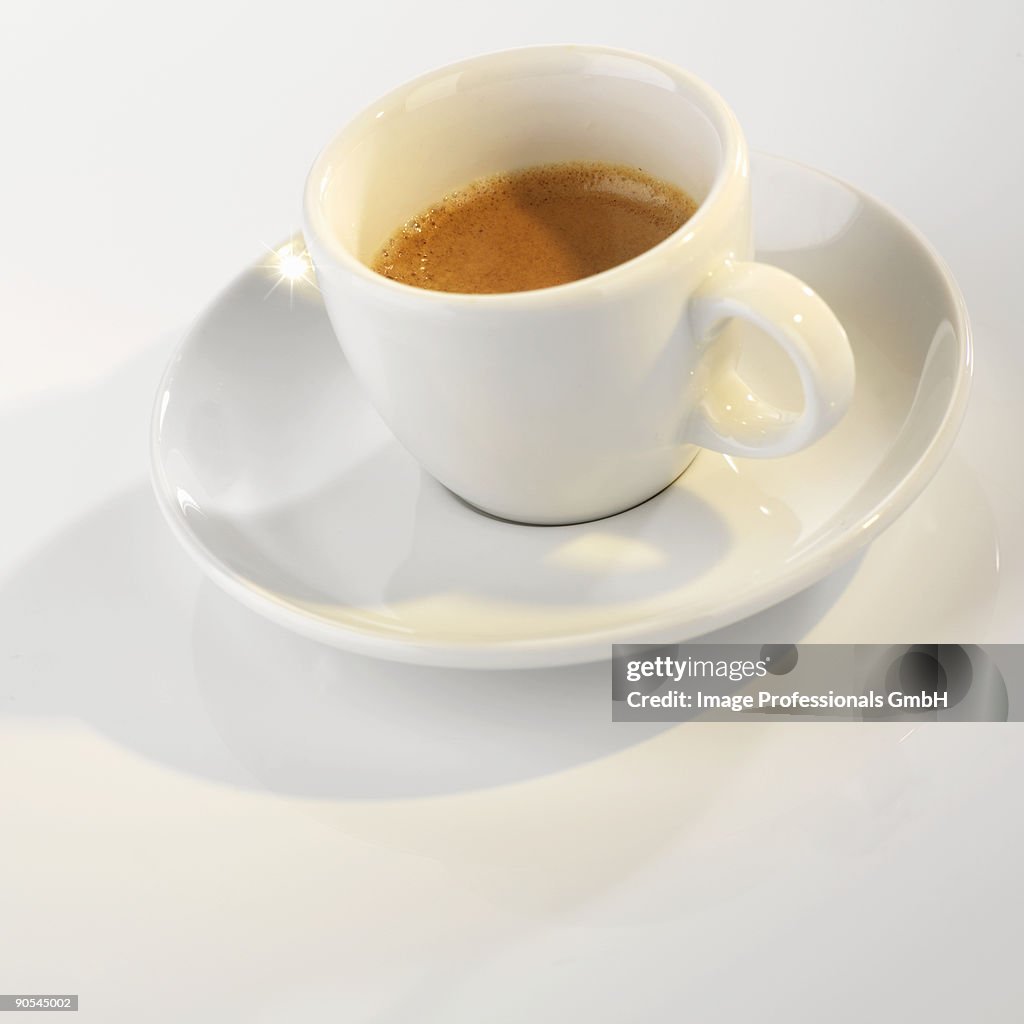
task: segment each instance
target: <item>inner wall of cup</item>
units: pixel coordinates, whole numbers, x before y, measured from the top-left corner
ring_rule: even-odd
[[[333,145],[320,195],[328,225],[348,251],[367,265],[397,228],[452,191],[480,177],[546,163],[579,160],[625,164],[682,187],[700,204],[709,194],[723,161],[723,146],[716,129],[697,101],[671,77],[648,64],[622,57],[589,58],[584,68],[574,61],[517,61],[513,53],[504,64],[456,69],[400,91],[360,117]]]

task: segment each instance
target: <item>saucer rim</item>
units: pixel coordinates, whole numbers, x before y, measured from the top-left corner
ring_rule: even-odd
[[[251,610],[309,639],[368,656],[409,663],[454,668],[534,668],[585,663],[609,659],[612,643],[623,642],[620,626],[609,626],[545,637],[473,642],[414,640],[318,615],[262,588],[225,566],[190,529],[171,493],[160,453],[159,438],[163,401],[183,355],[212,311],[218,308],[253,266],[254,262],[232,277],[206,304],[177,343],[159,381],[150,422],[150,478],[159,509],[179,544],[214,583]],[[933,266],[948,293],[955,316],[958,372],[946,411],[926,450],[893,490],[846,527],[843,532],[786,571],[773,574],[752,587],[742,599],[721,603],[681,622],[671,608],[651,616],[630,630],[629,642],[654,641],[670,633],[680,642],[742,620],[795,594],[837,569],[889,528],[923,491],[951,450],[967,409],[975,367],[973,335],[963,294],[946,261],[919,230],[891,206],[837,176],[802,162],[752,149],[752,163],[768,160],[825,178],[882,212],[907,234]]]

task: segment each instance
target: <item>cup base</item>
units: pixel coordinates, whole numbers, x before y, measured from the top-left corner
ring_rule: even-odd
[[[544,519],[536,519],[518,518],[501,514],[483,507],[463,497],[449,488],[445,488],[460,503],[471,510],[488,518],[513,525],[536,527],[556,527],[580,525],[616,517],[643,505],[657,497],[676,483],[692,465],[701,449],[696,446],[683,466],[671,480],[645,497],[620,509],[595,515],[568,518]]]

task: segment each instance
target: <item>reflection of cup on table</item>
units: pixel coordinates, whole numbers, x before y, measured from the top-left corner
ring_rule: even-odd
[[[304,229],[328,313],[353,370],[393,432],[431,474],[469,502],[494,515],[535,523],[563,523],[607,516],[648,499],[681,474],[701,446],[744,456],[781,456],[809,445],[838,421],[853,394],[853,359],[844,331],[827,306],[804,283],[776,268],[753,263],[746,145],[735,117],[715,93],[691,75],[652,58],[596,47],[543,46],[480,57],[423,76],[386,96],[352,121],[320,154],[306,183]],[[377,252],[400,225],[453,191],[485,176],[571,160],[631,166],[691,195],[699,205],[692,217],[655,247],[609,270],[553,287],[486,295],[431,291],[390,280],[369,268]],[[718,327],[737,316],[766,331],[790,358],[803,386],[803,410],[785,411],[759,398],[735,372],[739,342]]]

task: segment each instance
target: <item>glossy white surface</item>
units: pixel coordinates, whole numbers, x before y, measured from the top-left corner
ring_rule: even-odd
[[[827,17],[794,0],[766,4],[514,3],[471,17],[451,0],[409,5],[343,5],[176,4],[173,10],[101,0],[90,4],[4,5],[0,73],[6,99],[0,290],[0,966],[4,990],[70,988],[83,998],[73,1024],[293,1024],[341,1019],[359,1024],[496,1024],[697,1020],[717,1024],[782,1019],[796,1024],[1015,1021],[1024,995],[1018,960],[1024,842],[1020,806],[1024,737],[1020,726],[861,727],[755,725],[625,733],[608,721],[604,667],[490,673],[402,666],[319,646],[273,625],[221,593],[189,560],[161,521],[148,481],[148,423],[157,382],[191,320],[261,247],[298,229],[295,191],[322,139],[397,80],[475,52],[552,39],[597,39],[664,56],[715,84],[738,113],[752,145],[828,169],[889,203],[920,228],[949,262],[968,299],[976,341],[975,386],[954,450],[913,506],[859,556],[812,588],[727,630],[742,641],[1024,642],[1024,476],[1012,425],[1019,421],[1024,293],[1019,284],[1024,136],[1013,130],[1024,102],[1024,10],[997,2],[830,5]]]
[[[759,258],[808,279],[848,323],[859,370],[859,387],[847,419],[815,446],[785,459],[747,460],[704,451],[678,481],[645,504],[598,522],[538,528],[504,522],[477,513],[421,470],[373,412],[335,345],[315,287],[272,288],[276,268],[255,267],[243,274],[203,316],[174,358],[155,402],[153,443],[154,481],[163,511],[177,536],[213,580],[260,613],[311,638],[369,654],[428,664],[501,668],[570,663],[607,658],[612,642],[686,638],[727,624],[792,594],[836,567],[890,524],[921,491],[950,449],[966,406],[971,358],[969,332],[958,288],[923,242],[894,215],[847,185],[776,158],[756,158],[755,240]],[[800,395],[791,368],[756,336],[732,339],[744,351],[745,372],[786,402]],[[740,281],[701,299],[719,310],[725,294],[744,296],[743,270],[734,270]],[[756,279],[777,269],[749,265]],[[883,262],[900,276],[879,277]]]
[[[353,373],[395,436],[439,482],[479,509],[512,521],[553,526],[595,520],[635,507],[673,482],[697,454],[693,442],[724,453],[766,457],[800,451],[829,430],[848,409],[854,384],[853,358],[843,328],[824,302],[791,274],[745,262],[753,257],[747,146],[736,117],[708,84],[668,62],[618,49],[576,45],[529,47],[480,56],[430,72],[374,101],[328,143],[308,174],[303,201],[303,231],[326,309]],[[637,166],[686,190],[700,205],[694,216],[657,246],[605,272],[555,288],[496,295],[459,295],[416,288],[380,276],[367,267],[396,228],[468,181],[529,166],[582,159]],[[792,362],[803,388],[794,411],[772,405],[736,374],[745,320],[767,333]]]

